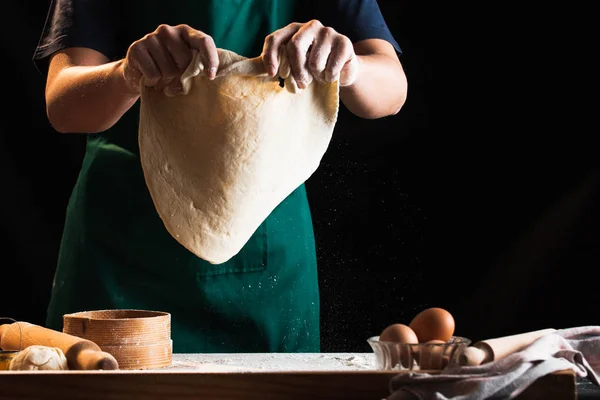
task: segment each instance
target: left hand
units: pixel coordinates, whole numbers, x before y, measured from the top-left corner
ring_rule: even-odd
[[[292,75],[299,88],[305,88],[312,82],[313,78],[319,82],[326,83],[338,80],[341,87],[348,86],[355,82],[358,72],[358,58],[354,51],[353,45],[349,38],[337,32],[333,28],[327,27],[317,20],[313,20],[306,23],[293,23],[272,33],[266,37],[261,57],[268,73],[272,78],[277,74],[279,66],[279,54],[284,45],[286,51]]]

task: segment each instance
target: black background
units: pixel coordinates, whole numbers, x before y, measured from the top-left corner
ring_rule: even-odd
[[[408,102],[398,115],[373,121],[361,120],[342,109],[332,145],[308,186],[317,239],[322,299],[322,351],[369,351],[365,338],[379,333],[388,323],[409,321],[420,310],[433,306],[445,307],[455,315],[458,334],[475,340],[533,329],[597,324],[594,270],[599,264],[599,177],[589,133],[571,120],[573,100],[558,94],[556,88],[565,83],[552,67],[566,59],[558,57],[541,70],[526,63],[526,54],[536,48],[506,35],[492,54],[487,50],[495,45],[478,41],[478,33],[446,22],[423,2],[380,0],[380,6],[389,25],[404,51],[401,58],[409,80]],[[0,228],[3,234],[0,243],[1,296],[0,315],[43,325],[56,261],[66,204],[79,169],[83,153],[84,136],[58,134],[49,126],[44,109],[44,81],[30,61],[46,16],[47,2],[38,0],[5,2],[3,10],[8,23],[2,42],[4,89],[3,121],[0,127]]]

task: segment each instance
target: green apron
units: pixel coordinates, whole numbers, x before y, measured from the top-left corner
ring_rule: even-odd
[[[145,183],[140,163],[137,141],[139,101],[114,127],[103,133],[88,136],[86,152],[81,171],[70,200],[48,315],[47,326],[62,330],[62,317],[65,313],[97,309],[141,309],[171,312],[174,352],[204,353],[217,352],[320,352],[319,298],[314,235],[305,186],[301,185],[273,211],[257,230],[239,254],[229,261],[216,266],[199,259],[176,242],[167,232],[154,207]],[[185,23],[212,36],[217,46],[248,57],[259,55],[266,35],[294,20],[293,0],[219,0],[207,1],[143,1],[126,17],[131,25],[130,32],[120,34],[130,43],[164,23],[174,25]]]

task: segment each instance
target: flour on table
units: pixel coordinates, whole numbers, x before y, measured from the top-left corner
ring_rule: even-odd
[[[171,366],[166,369],[175,370],[189,370],[211,372],[246,372],[295,371],[342,371],[375,370],[375,363],[374,354],[370,353],[249,353],[247,354],[173,354],[173,361]]]

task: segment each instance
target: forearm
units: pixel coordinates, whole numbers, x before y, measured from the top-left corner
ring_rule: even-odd
[[[50,122],[56,130],[62,133],[95,133],[105,131],[115,124],[121,117],[139,99],[139,93],[134,92],[127,88],[122,71],[122,62],[118,61],[100,65],[90,66],[71,66],[61,70],[46,91],[47,113]]]
[[[340,93],[341,100],[348,109],[359,117],[373,119],[397,114],[405,103],[407,92],[407,82],[401,64],[388,55],[383,54],[368,55],[358,56],[359,62],[359,70],[357,79],[352,85],[341,88]]]

